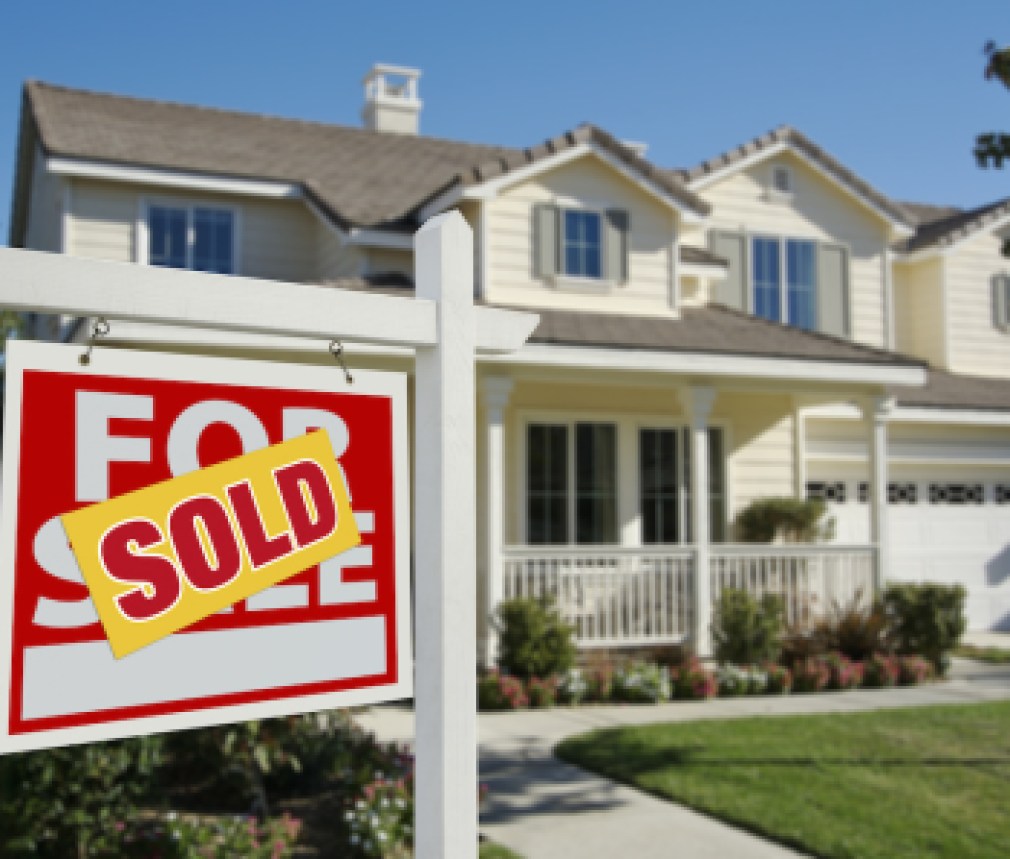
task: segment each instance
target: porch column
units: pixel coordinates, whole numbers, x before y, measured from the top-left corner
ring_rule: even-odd
[[[691,386],[681,391],[681,400],[690,425],[691,445],[691,519],[693,540],[695,547],[695,594],[694,615],[695,619],[694,638],[696,652],[700,656],[709,656],[712,652],[711,626],[712,612],[712,596],[709,554],[710,542],[709,513],[709,483],[708,420],[718,392],[713,388],[705,386]]]
[[[871,542],[876,548],[876,559],[874,589],[879,593],[886,584],[889,576],[889,538],[887,525],[888,503],[887,422],[894,404],[893,398],[881,396],[867,399],[861,406],[868,433],[869,509]]]
[[[504,413],[514,384],[511,379],[499,377],[488,377],[483,380],[482,389],[486,415],[485,462],[486,570],[485,593],[485,633],[483,645],[483,661],[486,667],[493,665],[497,657],[498,635],[490,619],[502,598],[504,527]]]

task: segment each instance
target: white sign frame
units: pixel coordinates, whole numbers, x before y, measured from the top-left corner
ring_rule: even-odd
[[[80,375],[107,375],[125,378],[207,383],[329,393],[379,395],[390,399],[392,414],[392,451],[396,618],[396,681],[364,688],[287,697],[276,700],[202,708],[194,711],[135,718],[117,718],[110,722],[9,734],[10,695],[0,695],[0,754],[120,738],[341,707],[351,707],[409,698],[413,696],[413,667],[410,598],[410,469],[408,450],[406,374],[393,372],[357,370],[350,385],[337,366],[294,365],[287,363],[96,347],[87,366],[81,366],[82,346],[15,341],[9,344],[6,367],[7,387],[4,442],[3,519],[0,534],[0,690],[11,690],[14,606],[13,598],[20,470],[22,386],[24,371],[33,369]],[[126,665],[144,651],[119,660]]]

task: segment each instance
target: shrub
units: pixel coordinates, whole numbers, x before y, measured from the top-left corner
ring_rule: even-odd
[[[880,601],[869,602],[864,597],[862,591],[858,590],[849,602],[841,605],[833,603],[827,616],[818,620],[814,627],[812,635],[826,651],[836,651],[854,661],[860,661],[878,652],[889,652],[893,647],[889,621]]]
[[[138,804],[152,802],[156,789],[156,770],[163,757],[163,737],[153,736],[122,741],[0,756],[0,856],[28,855],[41,857],[122,856],[124,841],[145,834],[137,821]]]
[[[586,684],[585,700],[597,702],[605,702],[610,700],[612,695],[615,669],[612,662],[606,657],[593,657],[584,668],[584,676]]]
[[[563,674],[573,665],[576,651],[571,627],[563,622],[558,613],[547,601],[528,598],[519,598],[502,602],[498,608],[496,625],[500,634],[498,665],[502,671],[524,680],[556,674]]]
[[[828,665],[823,657],[810,657],[797,662],[793,667],[793,680],[792,691],[798,693],[807,693],[820,692],[826,687],[830,680],[831,673]]]
[[[736,521],[736,533],[741,543],[770,543],[778,537],[789,542],[814,542],[831,539],[834,532],[834,520],[824,520],[826,505],[822,499],[797,499],[789,497],[768,497],[754,500],[738,514]]]
[[[491,670],[479,678],[477,683],[478,707],[482,710],[511,710],[524,708],[530,703],[521,680],[495,670]]]
[[[890,584],[884,592],[884,603],[888,618],[892,623],[899,652],[905,654],[919,654],[930,660],[937,674],[943,676],[949,668],[951,652],[957,645],[966,628],[964,609],[966,592],[962,585],[947,585],[932,583],[912,584]]]
[[[878,653],[871,656],[864,664],[864,673],[863,686],[869,688],[890,688],[897,684],[900,674],[900,663],[898,658],[891,655]]]
[[[725,697],[732,697],[753,694],[760,694],[765,691],[767,684],[767,674],[764,670],[747,666],[739,666],[728,664],[717,667],[715,674],[718,685],[719,695]]]
[[[827,655],[823,659],[829,670],[828,688],[835,690],[844,690],[857,688],[862,684],[864,669],[863,663],[851,661],[845,654],[835,652]]]
[[[918,685],[934,677],[934,669],[932,663],[923,657],[915,655],[899,656],[899,684],[904,685]]]
[[[784,666],[772,663],[764,665],[766,680],[765,691],[769,694],[787,694],[791,691],[793,682],[792,674],[789,669]]]
[[[660,666],[653,663],[633,662],[615,671],[613,677],[613,699],[633,703],[657,703],[670,698],[671,690],[669,673]]]
[[[672,697],[683,700],[705,700],[715,697],[718,692],[718,685],[715,675],[705,667],[697,657],[691,656],[683,664],[669,668]]]
[[[561,677],[558,683],[557,696],[559,701],[566,704],[579,704],[587,697],[589,690],[589,683],[583,670],[577,667],[572,667]]]
[[[530,708],[547,708],[553,706],[557,703],[559,681],[555,676],[544,678],[532,677],[526,685],[526,693]]]
[[[776,660],[780,651],[780,638],[783,626],[783,606],[781,598],[772,594],[763,594],[759,601],[744,590],[726,588],[721,594],[715,606],[712,625],[712,632],[716,658],[720,663],[749,664]]]

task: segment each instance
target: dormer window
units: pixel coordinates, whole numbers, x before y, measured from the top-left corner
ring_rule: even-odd
[[[532,239],[532,275],[554,286],[586,286],[587,280],[592,289],[605,289],[628,282],[629,273],[629,214],[626,210],[540,204],[533,207]]]
[[[601,213],[594,211],[585,211],[566,209],[563,213],[563,273],[568,277],[602,278]]]
[[[184,206],[152,204],[147,206],[146,229],[146,262],[151,265],[225,274],[235,274],[235,215],[231,209],[202,206]]]

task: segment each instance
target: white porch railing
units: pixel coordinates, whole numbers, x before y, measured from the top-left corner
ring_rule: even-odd
[[[565,621],[573,626],[577,643],[581,647],[670,643],[682,640],[691,633],[693,612],[694,550],[683,547],[649,547],[645,549],[545,547],[508,547],[503,550],[502,598],[551,596]]]
[[[833,604],[846,605],[858,595],[867,602],[873,597],[876,550],[871,547],[791,545],[762,546],[748,544],[744,545],[713,545],[710,551],[713,599],[717,599],[724,588],[738,588],[759,596],[765,593],[779,594],[784,600],[787,623],[805,625],[817,616],[827,613]]]

